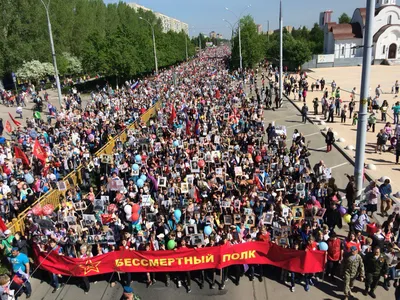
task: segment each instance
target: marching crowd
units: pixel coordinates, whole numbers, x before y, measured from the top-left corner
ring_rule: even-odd
[[[38,247],[40,251],[77,258],[87,258],[115,251],[160,251],[184,248],[197,248],[256,241],[270,241],[282,247],[308,251],[327,251],[326,271],[320,274],[301,274],[280,270],[280,278],[294,293],[296,285],[303,285],[307,292],[322,279],[336,284],[343,278],[345,297],[351,297],[354,279],[365,280],[365,293],[375,298],[375,290],[381,277],[387,291],[391,283],[398,285],[397,259],[400,216],[397,210],[381,225],[373,225],[372,220],[379,199],[390,199],[390,181],[378,188],[372,182],[367,193],[368,206],[356,207],[354,177],[350,175],[346,191],[347,205],[328,167],[321,161],[311,166],[307,141],[299,130],[289,137],[284,127],[263,119],[264,106],[271,107],[274,87],[268,85],[263,73],[261,82],[257,82],[258,69],[238,74],[226,69],[227,49],[219,48],[212,52],[204,51],[195,59],[164,71],[154,78],[128,82],[118,91],[108,87],[92,94],[92,99],[84,109],[72,94],[70,104],[56,115],[56,123],[34,120],[13,134],[29,160],[33,155],[33,145],[37,139],[47,155],[33,158],[30,168],[12,155],[12,145],[3,145],[3,152],[8,153],[3,162],[4,182],[0,182],[0,192],[8,206],[9,212],[23,209],[24,198],[27,205],[70,171],[82,163],[82,186],[71,187],[59,200],[61,205],[47,211],[37,206],[30,212],[25,231],[14,234],[6,230],[0,246],[4,251],[4,257],[11,265],[12,280],[6,275],[0,276],[0,292],[19,295],[24,291],[28,298],[32,293],[29,281],[31,248]],[[133,299],[131,284],[134,277],[151,287],[158,280],[169,286],[171,282],[191,293],[194,277],[203,289],[208,282],[210,288],[224,289],[229,277],[237,286],[245,273],[252,281],[256,276],[260,281],[276,267],[260,265],[235,265],[221,270],[206,270],[187,272],[131,274],[110,274],[104,277],[113,287],[118,280],[124,287],[124,299]],[[98,158],[91,155],[109,140],[109,136],[126,128],[157,101],[162,101],[162,106],[147,124],[142,123],[128,130],[126,141],[115,140],[113,154]],[[43,271],[42,278],[48,277],[54,293],[70,279]],[[89,292],[93,277],[84,277],[81,283],[85,294]],[[340,239],[340,230],[346,222],[350,228],[347,238]],[[249,86],[254,87],[255,97],[246,93]],[[9,174],[5,173],[4,165],[9,167]],[[2,214],[7,221],[9,214]],[[270,67],[269,76],[274,73]]]
[[[48,94],[35,91],[34,85],[30,85],[26,91],[19,94],[19,98],[24,99],[31,95],[35,102],[46,103],[47,109],[47,120],[43,120],[40,112],[35,111],[32,118],[27,118],[24,125],[10,114],[10,120],[4,122],[0,119],[0,136],[5,131],[10,135],[10,140],[0,137],[0,216],[5,222],[9,222],[23,211],[39,198],[50,190],[57,187],[57,182],[79,166],[85,158],[90,157],[108,142],[110,137],[120,132],[127,126],[132,123],[158,100],[159,96],[157,89],[161,82],[145,80],[141,86],[134,82],[127,82],[129,89],[119,92],[106,85],[104,88],[92,93],[91,98],[84,105],[77,89],[72,87],[71,94],[63,98],[63,108],[59,111],[46,100]],[[3,99],[8,98],[6,90],[2,95]]]

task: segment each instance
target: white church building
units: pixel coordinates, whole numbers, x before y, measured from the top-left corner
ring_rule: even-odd
[[[330,22],[330,15],[324,19],[329,21],[324,23],[324,54],[333,54],[336,59],[362,57],[363,51],[363,40],[365,28],[366,14],[366,8],[357,8],[354,12],[350,23],[346,24],[338,24],[335,22]],[[386,59],[391,60],[400,59],[400,6],[397,7],[396,0],[376,0],[376,6],[373,30],[373,58],[376,63]],[[331,13],[329,10],[327,13]]]

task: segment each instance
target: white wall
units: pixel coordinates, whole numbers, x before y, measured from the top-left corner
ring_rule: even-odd
[[[399,47],[400,45],[400,30],[399,26],[394,28],[388,28],[379,38],[375,45],[375,52],[374,50],[375,55],[375,59],[384,59],[388,58],[390,44],[395,43],[397,46],[397,54],[396,58],[400,59]],[[385,53],[383,53],[383,48],[385,45]]]
[[[352,47],[361,46],[362,44],[362,39],[351,39],[347,40],[339,40],[335,41],[334,50],[335,58],[339,59],[340,58],[350,58],[357,57],[362,55],[362,51],[358,48],[354,49],[352,49]]]
[[[388,6],[380,11],[378,15],[374,17],[374,25],[373,34],[378,33],[379,29],[386,25],[388,25],[388,19],[390,15],[391,17],[391,24],[400,24],[400,8],[391,6]]]

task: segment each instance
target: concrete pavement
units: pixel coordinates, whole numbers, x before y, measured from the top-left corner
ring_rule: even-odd
[[[22,107],[23,111],[23,118],[21,119],[17,118],[16,111],[16,106],[12,107],[8,107],[0,103],[0,116],[3,120],[4,127],[6,120],[9,120],[11,125],[13,129],[17,129],[15,125],[9,117],[8,112],[18,121],[24,126],[26,125],[26,118],[32,119],[35,111],[33,109],[35,105],[32,101],[30,95],[25,101],[27,107]],[[49,95],[49,103],[56,107],[58,111],[60,108],[56,89],[49,89],[47,91]],[[82,106],[85,107],[88,101],[91,99],[89,94],[81,94],[82,102]],[[48,111],[46,102],[44,102],[43,105],[42,119],[46,121],[46,116]],[[43,99],[45,91],[39,91],[39,95],[41,95]],[[4,133],[5,137],[8,138],[8,134],[5,130]]]
[[[399,175],[400,167],[395,164],[395,156],[392,152],[375,153],[376,137],[380,129],[384,127],[386,122],[382,122],[380,116],[378,112],[376,128],[374,134],[371,130],[367,132],[367,141],[365,153],[365,164],[374,164],[377,170],[370,170],[366,169],[366,176],[374,180],[378,180],[385,175],[393,180],[391,182],[393,194],[400,191],[400,182],[394,179]],[[350,93],[353,87],[356,87],[358,93],[360,90],[361,67],[344,67],[342,68],[336,68],[314,69],[308,72],[308,80],[309,86],[318,79],[324,78],[329,91],[331,91],[330,84],[334,80],[341,89],[342,106],[350,102]],[[370,95],[375,96],[375,87],[380,83],[384,93],[380,98],[381,105],[383,100],[387,100],[389,104],[389,109],[387,115],[387,122],[393,122],[393,114],[390,108],[395,102],[400,100],[391,93],[391,89],[394,84],[397,75],[400,70],[400,66],[372,66],[371,73],[371,84]],[[335,123],[328,123],[318,126],[321,130],[329,126],[335,133],[335,139],[343,138],[345,141],[336,143],[340,150],[353,161],[355,160],[355,150],[349,150],[344,148],[351,146],[356,147],[357,126],[351,125],[352,121],[347,118],[346,123],[340,123],[340,117],[335,116]],[[321,124],[319,120],[323,120],[321,105],[318,108],[319,115],[315,116],[312,102],[314,98],[322,99],[323,92],[319,91],[311,92],[311,88],[306,98],[309,109],[309,118],[318,124]],[[304,103],[301,101],[293,101],[293,95],[290,95],[290,99],[300,108]],[[358,112],[358,102],[354,110]],[[388,140],[387,145],[390,144]]]

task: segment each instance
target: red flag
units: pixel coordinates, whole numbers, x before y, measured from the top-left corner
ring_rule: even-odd
[[[26,155],[19,147],[15,146],[14,147],[14,156],[17,158],[21,159],[22,163],[24,164],[22,165],[28,166],[30,165],[29,160]]]
[[[11,119],[14,123],[16,126],[21,126],[21,123],[13,118],[13,116],[9,113],[8,113]]]
[[[42,171],[43,176],[45,176],[46,177],[50,168],[50,165],[48,165],[44,167]]]
[[[36,138],[33,148],[33,155],[37,157],[42,163],[44,165],[46,161],[47,155],[43,148],[42,147],[37,139]]]
[[[264,189],[263,184],[261,182],[258,176],[256,174],[254,177],[254,180],[256,184],[259,191],[265,190]]]
[[[5,124],[5,128],[7,132],[11,133],[12,132],[12,128],[11,123],[7,120]]]
[[[170,125],[172,125],[176,117],[176,111],[174,106],[172,106],[172,108],[170,116],[169,121],[168,121]]]
[[[2,218],[0,218],[0,230],[3,232],[7,230],[8,229]]]
[[[190,136],[191,134],[191,123],[188,117],[186,117],[186,135]]]
[[[220,99],[221,95],[219,90],[217,90],[216,93],[216,98],[219,99]]]
[[[199,135],[200,133],[200,126],[199,115],[197,115],[197,118],[195,124],[194,131],[194,135]]]
[[[196,186],[195,191],[195,196],[194,194],[196,202],[196,203],[200,203],[202,202],[201,199],[199,190]]]

